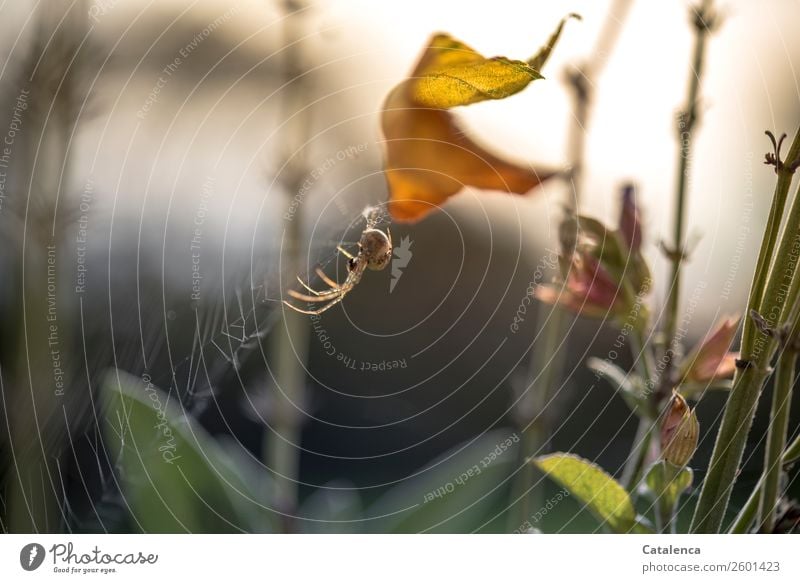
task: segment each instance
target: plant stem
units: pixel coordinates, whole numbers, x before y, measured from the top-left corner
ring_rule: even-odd
[[[754,519],[759,508],[761,493],[764,483],[764,475],[762,474],[753,491],[745,504],[738,514],[728,532],[732,534],[740,534],[747,533]],[[785,467],[800,458],[800,436],[797,436],[794,440],[785,450],[781,458],[781,466]]]
[[[605,21],[594,51],[595,59],[569,74],[569,86],[573,95],[573,123],[569,126],[567,156],[571,167],[570,176],[573,188],[573,196],[564,201],[568,214],[576,214],[580,202],[582,173],[588,122],[590,115],[591,93],[598,76],[613,50],[631,6],[633,0],[615,0]],[[536,396],[538,403],[549,403],[552,389],[557,381],[557,375],[562,370],[565,357],[564,351],[553,351],[550,347],[557,346],[564,334],[566,314],[559,307],[552,312],[543,334],[547,351],[540,357],[534,355],[531,359],[531,371],[542,371],[537,382],[533,382],[535,372],[529,374],[529,388]],[[525,461],[541,447],[549,432],[546,420],[540,417],[541,421],[533,421],[522,430],[520,458],[525,467],[520,470],[519,476],[512,490],[512,501],[522,494],[523,498],[519,510],[520,525],[529,519],[534,468]],[[541,498],[541,491],[533,495]],[[513,531],[519,525],[510,525]]]
[[[691,532],[715,533],[719,532],[730,497],[762,387],[771,372],[769,367],[778,345],[775,335],[768,336],[758,330],[752,318],[745,318],[740,362],[743,366],[737,369],[718,433],[708,471],[693,518]],[[793,314],[798,310],[797,298],[800,293],[800,281],[795,281],[797,258],[795,237],[800,228],[800,198],[796,195],[779,242],[773,265],[763,285],[764,290],[758,309],[772,328],[778,330],[789,317],[794,322]],[[770,234],[765,232],[761,250],[770,245]],[[791,165],[779,166],[778,173],[792,172]],[[778,179],[784,190],[788,190],[791,183]],[[785,293],[787,277],[790,284],[789,291]],[[785,192],[776,192],[776,196],[785,197]],[[800,137],[794,139],[796,144]]]
[[[629,456],[621,478],[623,486],[630,491],[634,489],[642,477],[656,424],[655,419],[655,410],[648,410],[643,414],[639,414],[640,419],[632,450]],[[640,373],[648,389],[654,381],[654,368],[649,350],[649,345],[645,343],[641,329],[634,328],[630,335],[631,348],[634,359],[640,366]]]
[[[694,533],[714,533],[719,532],[730,497],[754,413],[759,392],[768,375],[766,365],[759,361],[758,365],[751,366],[742,372],[738,371],[726,405],[722,423],[720,427],[706,478],[703,485],[690,530]],[[774,355],[774,349],[770,349],[769,353]]]
[[[747,305],[747,315],[752,310],[759,310],[764,298],[764,290],[774,255],[775,247],[779,234],[786,202],[793,177],[793,171],[785,166],[777,168],[778,178],[774,192],[767,224],[756,264],[756,270]],[[786,158],[790,162],[800,157],[800,128],[795,135]],[[751,347],[755,340],[756,327],[746,325],[742,337],[742,348]]]
[[[779,497],[779,484],[782,467],[781,459],[786,443],[786,437],[789,419],[789,413],[797,359],[797,353],[793,350],[786,349],[782,354],[778,361],[774,386],[771,412],[764,466],[764,478],[759,507],[759,523],[761,532],[770,532],[774,529],[775,513]]]
[[[305,400],[306,378],[305,363],[308,351],[309,327],[306,320],[290,314],[271,339],[270,354],[275,382],[274,420],[270,431],[265,432],[263,442],[264,464],[274,475],[272,498],[274,505],[283,515],[283,530],[290,533],[294,527],[292,518],[297,509],[300,448],[303,420],[301,411]],[[282,104],[287,118],[292,119],[293,110],[303,99],[308,88],[301,73],[302,51],[296,40],[302,38],[305,21],[303,14],[292,0],[284,0],[283,7],[286,14],[284,25],[284,77],[287,84]],[[290,158],[286,168],[284,182],[287,197],[286,204],[291,204],[291,198],[299,191],[308,168],[306,155],[301,151],[294,151],[310,134],[310,113],[306,111],[298,115],[294,126],[287,126],[287,154]],[[298,209],[294,217],[285,225],[284,240],[284,270],[293,275],[300,272],[302,243],[302,209]]]
[[[654,432],[655,424],[653,420],[643,416],[640,419],[636,435],[634,439],[633,448],[623,472],[621,479],[622,484],[627,490],[631,491],[635,488],[642,478]]]
[[[764,480],[763,474],[744,506],[735,519],[728,532],[732,534],[742,534],[747,533],[754,519],[759,507],[760,495]]]
[[[703,0],[694,17],[695,39],[693,58],[686,103],[678,125],[678,155],[679,159],[675,199],[673,248],[670,254],[671,264],[671,274],[666,304],[666,319],[664,329],[665,353],[664,358],[665,366],[662,378],[660,394],[664,395],[668,392],[672,377],[671,370],[676,347],[675,340],[680,301],[681,273],[685,258],[684,231],[687,186],[694,131],[698,117],[698,104],[706,44],[711,27],[708,21],[713,17],[711,5],[713,0]]]
[[[585,153],[585,143],[588,132],[593,94],[599,78],[613,51],[634,0],[615,0],[608,11],[592,52],[593,57],[568,72],[567,79],[572,98],[572,122],[569,127],[567,137],[567,153],[570,166],[570,177],[574,190],[573,197],[564,202],[568,213],[577,214],[581,199]]]
[[[556,305],[552,311],[542,331],[544,347],[532,355],[527,377],[530,382],[522,399],[526,399],[532,404],[528,407],[521,405],[522,410],[530,410],[533,417],[527,425],[521,428],[520,460],[523,465],[512,490],[514,500],[520,497],[519,510],[514,521],[508,525],[512,531],[529,520],[531,506],[539,507],[537,502],[541,502],[542,493],[533,488],[534,467],[526,460],[542,448],[548,437],[549,431],[547,419],[543,409],[549,401],[563,365],[565,354],[563,350],[559,350],[559,343],[563,338],[565,311]],[[535,371],[541,371],[537,379]]]
[[[786,449],[783,458],[783,463],[784,465],[792,463],[800,459],[800,435],[798,435],[793,441]]]
[[[666,495],[669,489],[680,473],[681,468],[677,468],[668,462],[662,462],[664,470],[663,478],[663,489],[658,495],[658,500],[656,510],[656,517],[657,529],[659,533],[663,533],[674,532],[675,526],[675,512],[680,495],[679,493],[676,498]]]
[[[4,200],[3,213],[7,230],[16,222],[20,230],[9,230],[4,263],[5,280],[17,291],[4,299],[0,360],[5,385],[1,390],[7,426],[2,455],[5,470],[0,480],[3,501],[0,521],[10,533],[42,533],[71,531],[74,516],[66,499],[60,469],[67,453],[68,436],[83,431],[81,385],[74,363],[81,355],[72,335],[77,299],[75,294],[62,292],[60,262],[69,260],[70,185],[73,179],[75,147],[72,140],[81,120],[76,106],[86,98],[86,88],[81,81],[87,54],[80,46],[89,28],[85,4],[58,0],[38,5],[31,15],[34,31],[32,41],[3,88],[1,99],[21,97],[24,90],[27,100],[22,116],[24,130],[17,135],[12,163],[3,169],[3,186],[18,195]],[[55,386],[52,365],[57,356],[67,391]]]
[[[748,311],[761,309],[769,268],[780,229],[782,216],[793,176],[790,168],[778,166],[777,171],[778,176],[769,217],[759,254],[756,271],[748,302]],[[758,510],[765,476],[763,475],[745,505],[736,518],[729,532],[734,533],[742,533],[747,532]],[[757,329],[746,319],[742,342],[742,355],[750,354],[755,343]],[[800,456],[800,436],[784,452],[783,463],[789,463]],[[786,159],[790,162],[800,157],[800,129],[797,130]],[[800,297],[800,277],[793,277],[792,285],[787,295],[791,297]],[[796,302],[794,306],[790,305],[786,321],[796,322],[798,314],[798,306]]]

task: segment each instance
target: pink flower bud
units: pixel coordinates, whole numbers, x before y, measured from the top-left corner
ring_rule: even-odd
[[[585,252],[575,252],[563,286],[544,286],[537,289],[536,296],[540,301],[551,304],[558,303],[573,312],[588,316],[601,317],[608,314],[613,314],[619,311],[621,293],[617,284],[596,258]]]
[[[623,187],[621,213],[618,227],[620,235],[630,251],[636,252],[640,251],[642,238],[641,219],[638,205],[635,198],[635,190],[633,184],[628,184]]]
[[[740,317],[724,317],[712,332],[707,335],[704,340],[694,347],[684,360],[682,368],[682,377],[684,381],[699,383],[706,383],[733,377],[735,370],[735,363],[738,353],[728,351],[738,328]]]

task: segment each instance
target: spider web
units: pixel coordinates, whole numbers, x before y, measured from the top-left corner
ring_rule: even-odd
[[[194,311],[193,337],[188,355],[171,362],[170,392],[175,390],[183,406],[195,411],[204,407],[209,398],[213,396],[216,381],[228,374],[239,374],[246,359],[282,318],[283,310],[281,305],[286,291],[280,288],[295,285],[297,276],[310,283],[317,279],[315,271],[318,267],[335,279],[342,274],[328,271],[330,267],[341,255],[337,249],[338,244],[346,249],[356,246],[362,232],[388,222],[390,218],[383,207],[369,206],[351,220],[338,240],[325,236],[309,244],[303,273],[280,273],[278,252],[266,254],[265,258],[253,263],[248,275],[243,281],[223,284],[212,308],[202,312],[198,309]]]

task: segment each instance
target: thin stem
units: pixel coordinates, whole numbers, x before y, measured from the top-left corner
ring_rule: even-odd
[[[645,391],[650,391],[656,377],[656,368],[653,359],[653,355],[650,349],[651,344],[648,344],[645,339],[646,331],[642,329],[638,326],[634,326],[629,336],[631,345],[632,354],[639,368],[639,372],[646,385]],[[655,409],[648,411],[651,416]]]
[[[728,504],[754,413],[758,394],[768,374],[762,362],[759,366],[752,366],[737,374],[727,402],[721,426],[718,433],[707,476],[704,482],[694,516],[690,531],[694,533],[714,533],[719,532]],[[775,352],[771,348],[770,355]]]
[[[764,236],[756,265],[756,270],[748,301],[747,314],[752,310],[757,310],[762,302],[766,280],[773,257],[788,194],[792,179],[792,172],[779,171],[772,203]],[[751,346],[755,338],[755,328],[751,325],[742,336],[742,347]],[[798,131],[793,142],[790,155],[794,154],[795,159],[800,153],[800,131]]]
[[[753,491],[745,504],[733,522],[728,532],[732,534],[740,534],[747,533],[755,517],[758,510],[761,497],[761,493],[764,483],[764,475],[762,474]],[[790,445],[785,450],[781,459],[781,466],[785,467],[800,458],[800,435],[798,435]]]
[[[276,398],[272,431],[265,432],[263,446],[265,465],[273,472],[274,478],[272,497],[275,505],[284,515],[284,531],[291,532],[294,526],[291,518],[297,510],[300,446],[302,427],[302,405],[305,399],[306,372],[304,364],[308,350],[309,328],[306,319],[290,314],[273,337],[270,348],[274,371]],[[291,0],[284,0],[283,5],[286,16],[284,24],[285,46],[283,73],[287,86],[282,104],[289,118],[308,89],[301,72],[302,52],[297,40],[302,37],[305,19],[297,4]],[[288,205],[301,186],[307,169],[307,158],[301,150],[296,152],[291,149],[303,142],[310,132],[310,113],[306,111],[297,116],[294,126],[287,126],[288,138],[287,155],[291,157],[287,163],[285,182]],[[293,275],[300,272],[302,240],[302,208],[298,210],[285,226],[284,241],[285,271]]]
[[[793,350],[785,350],[778,361],[774,386],[771,412],[764,466],[764,482],[762,487],[759,508],[759,523],[761,532],[770,532],[774,529],[775,513],[779,497],[779,484],[782,467],[781,459],[786,443],[791,398],[797,360],[797,353]]]
[[[793,176],[791,166],[776,164],[778,177],[769,217],[759,254],[756,271],[748,302],[748,311],[760,309],[763,298],[770,260],[774,255],[774,248],[778,237],[783,211]],[[761,490],[764,484],[765,476],[764,473],[748,499],[745,505],[737,516],[729,532],[734,533],[746,533],[750,527],[761,504]],[[756,340],[757,329],[750,321],[746,321],[742,342],[743,360],[752,353]],[[800,456],[800,435],[789,446],[783,454],[783,464],[789,463]],[[786,159],[790,164],[800,156],[800,130],[798,128]],[[789,310],[783,321],[796,322],[800,311],[800,303],[795,301],[794,305],[788,304],[784,310]],[[787,297],[800,297],[800,277],[793,277]]]
[[[522,398],[534,402],[530,407],[520,406],[524,410],[530,410],[535,417],[525,426],[521,428],[520,458],[523,465],[512,490],[515,499],[521,496],[517,514],[513,524],[509,523],[511,531],[529,520],[531,507],[538,507],[536,498],[541,498],[542,493],[533,488],[534,466],[526,461],[542,447],[549,434],[548,424],[543,409],[548,402],[559,379],[559,374],[563,367],[565,352],[558,349],[566,325],[564,321],[566,316],[565,311],[556,305],[552,311],[542,331],[544,346],[542,350],[535,351],[531,358],[527,377],[530,381],[526,391],[531,393]],[[537,378],[536,371],[542,371]]]
[[[634,490],[643,475],[656,424],[655,420],[655,409],[646,411],[640,418],[631,453],[624,469],[621,480],[624,487],[629,490]],[[630,335],[631,348],[635,360],[641,369],[640,373],[648,389],[654,381],[654,367],[649,349],[649,345],[645,343],[641,329],[634,328]]]
[[[784,465],[792,463],[800,459],[800,435],[798,435],[788,447],[787,447],[783,457],[783,461]]]
[[[662,462],[664,470],[662,491],[658,495],[658,499],[656,507],[656,525],[659,533],[675,532],[675,512],[680,494],[674,499],[666,494],[672,484],[680,474],[681,469],[676,467],[671,464],[666,462]]]
[[[11,461],[2,479],[4,491],[0,518],[11,533],[69,531],[74,517],[65,497],[60,473],[71,424],[85,405],[75,390],[62,391],[53,385],[52,359],[58,356],[64,379],[78,380],[74,363],[80,355],[78,345],[69,339],[77,297],[62,292],[60,284],[54,291],[47,267],[59,265],[69,255],[69,211],[59,213],[58,200],[64,205],[74,176],[74,143],[70,140],[82,119],[74,105],[86,98],[85,87],[80,81],[87,54],[80,45],[89,28],[85,5],[57,0],[38,6],[32,14],[35,31],[33,41],[4,88],[3,97],[10,97],[12,87],[16,100],[25,96],[24,131],[18,132],[13,162],[2,174],[3,185],[19,195],[4,201],[4,216],[18,221],[26,227],[4,247],[6,281],[15,281],[16,294],[4,307],[4,323],[0,345],[0,359],[4,368],[1,376],[7,383],[2,389],[8,441],[2,455],[4,462]]]
[[[754,330],[755,324],[751,317],[745,320],[740,366],[737,370],[725,409],[707,474],[693,518],[691,531],[709,533],[719,532],[736,478],[762,387],[771,372],[769,366],[779,346],[775,334],[767,335],[762,331]],[[766,280],[759,311],[770,326],[777,331],[798,308],[798,298],[800,294],[800,282],[795,282],[797,260],[796,241],[797,233],[800,228],[800,197],[796,195],[780,239],[772,268]],[[766,234],[761,247],[769,244]],[[749,332],[754,339],[745,344]]]
[[[763,302],[767,279],[775,254],[775,246],[777,242],[784,211],[794,172],[791,166],[779,164],[776,169],[778,177],[776,184],[769,216],[756,265],[756,270],[748,301],[747,310],[748,315],[752,310],[759,310]],[[746,321],[741,342],[743,354],[749,354],[755,341],[757,329],[752,324],[748,326]],[[800,128],[795,135],[786,158],[790,163],[800,157]]]
[[[671,265],[670,285],[666,303],[666,320],[664,328],[664,337],[666,344],[664,358],[665,366],[662,381],[662,394],[666,393],[672,376],[671,372],[673,359],[675,352],[675,339],[680,301],[681,273],[685,258],[684,233],[685,213],[688,177],[690,169],[689,163],[692,152],[694,131],[698,117],[698,105],[706,44],[711,26],[708,21],[712,18],[712,0],[704,0],[694,17],[695,31],[695,41],[692,65],[686,103],[678,125],[678,171],[676,183],[673,248],[670,253]]]
[[[622,485],[629,491],[633,491],[641,480],[643,475],[655,428],[655,421],[646,417],[641,417],[634,440],[632,452],[629,456],[621,478]]]
[[[573,198],[566,201],[566,207],[569,213],[577,213],[581,199],[585,152],[585,144],[590,118],[593,92],[597,82],[612,52],[632,6],[634,0],[615,0],[608,12],[593,50],[591,59],[568,72],[567,79],[573,102],[572,111],[573,120],[568,129],[567,140],[567,152],[570,165],[570,176],[573,187]]]
[[[729,530],[730,534],[742,534],[747,533],[755,517],[759,507],[761,490],[764,480],[763,474],[753,491],[745,504],[735,519]]]
[[[567,155],[571,168],[570,176],[574,194],[566,202],[567,213],[576,214],[581,196],[581,179],[593,84],[612,52],[633,0],[616,0],[610,10],[594,51],[595,58],[581,69],[573,71],[569,79],[573,95],[573,123],[569,126]],[[565,351],[550,350],[563,339],[566,315],[560,308],[556,308],[548,321],[544,334],[546,350],[541,356],[534,354],[531,359],[530,371],[542,371],[537,382],[533,382],[535,372],[529,373],[529,388],[537,397],[539,403],[548,403],[563,366]],[[512,500],[522,495],[522,501],[519,505],[519,524],[523,524],[528,520],[533,488],[534,469],[526,460],[540,448],[550,432],[546,419],[540,417],[541,421],[533,421],[523,429],[520,453],[521,462],[526,465],[521,470],[512,490]],[[532,495],[541,497],[541,491]]]

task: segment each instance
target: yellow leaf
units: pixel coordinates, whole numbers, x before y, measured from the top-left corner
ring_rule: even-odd
[[[544,47],[527,62],[500,57],[486,58],[467,45],[445,34],[438,34],[433,36],[410,78],[405,83],[409,99],[422,106],[446,109],[492,99],[502,99],[523,90],[530,82],[543,78],[539,71],[547,61],[563,29],[565,22],[570,18],[581,18],[577,15],[571,14],[560,22]]]
[[[581,16],[575,13],[571,13],[567,17],[563,18],[556,29],[546,43],[535,56],[528,60],[528,64],[535,70],[540,70],[547,61],[561,34],[565,23],[571,18],[581,20]]]
[[[412,77],[421,77],[434,71],[443,69],[447,67],[484,61],[484,57],[464,43],[455,39],[447,34],[442,33],[433,35],[415,68]]]
[[[499,158],[465,135],[448,109],[491,99],[501,99],[523,90],[531,81],[542,78],[538,70],[546,61],[564,25],[562,21],[547,43],[530,62],[510,60],[504,57],[486,58],[467,45],[445,34],[433,35],[410,77],[394,88],[387,98],[382,111],[382,127],[386,142],[386,157],[385,170],[390,193],[390,210],[395,220],[415,222],[467,186],[524,195],[556,172],[538,170],[529,165],[519,164]]]
[[[466,105],[490,99],[501,99],[521,91],[532,81],[542,78],[541,74],[522,61],[510,60],[504,57],[496,57],[488,60],[480,57],[480,60],[458,64],[450,64],[439,70],[432,70],[417,78],[408,80],[410,98],[419,105],[443,109]]]

